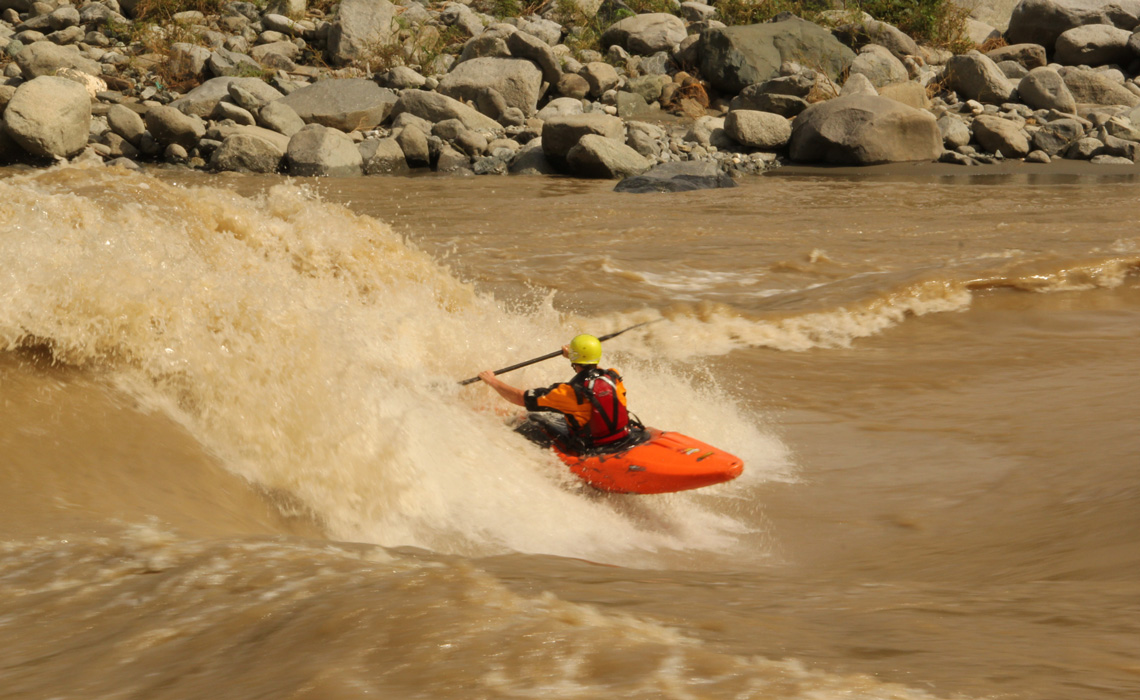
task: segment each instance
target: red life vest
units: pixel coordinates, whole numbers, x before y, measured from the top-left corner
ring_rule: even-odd
[[[591,403],[593,410],[589,422],[579,430],[579,435],[589,446],[604,445],[623,439],[629,435],[629,414],[627,408],[619,399],[616,381],[621,378],[609,370],[595,370],[587,375],[578,388],[581,393]]]

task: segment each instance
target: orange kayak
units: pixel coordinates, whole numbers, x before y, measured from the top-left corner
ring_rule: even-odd
[[[743,461],[728,453],[682,434],[645,427],[645,439],[627,448],[607,453],[575,454],[556,441],[552,447],[561,460],[568,465],[571,471],[591,485],[601,490],[621,493],[654,494],[688,490],[725,482],[738,477],[743,471]]]

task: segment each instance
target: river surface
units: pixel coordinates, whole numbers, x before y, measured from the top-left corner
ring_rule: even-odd
[[[666,195],[613,194],[611,182],[519,177],[310,180],[71,168],[3,173],[0,197],[0,699],[456,698],[897,699],[1108,700],[1140,697],[1140,177],[1048,174],[951,177],[922,171],[782,173],[752,178],[733,189]],[[728,484],[660,497],[603,494],[582,485],[552,456],[508,429],[514,411],[487,388],[456,381],[555,350],[577,332],[610,333],[644,321],[654,322],[605,343],[605,362],[623,372],[633,410],[649,425],[681,431],[743,457],[745,474]],[[552,359],[505,376],[525,388],[568,378],[565,361]]]

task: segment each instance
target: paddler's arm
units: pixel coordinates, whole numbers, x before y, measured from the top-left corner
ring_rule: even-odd
[[[492,370],[487,370],[478,375],[481,380],[496,391],[501,397],[510,403],[519,406],[525,406],[524,395],[524,391],[508,384],[497,378]]]

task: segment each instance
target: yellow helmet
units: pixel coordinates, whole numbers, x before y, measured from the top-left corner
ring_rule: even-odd
[[[599,363],[602,353],[601,343],[599,339],[594,336],[586,334],[576,336],[572,339],[569,345],[569,358],[572,363],[584,365],[595,365]]]

